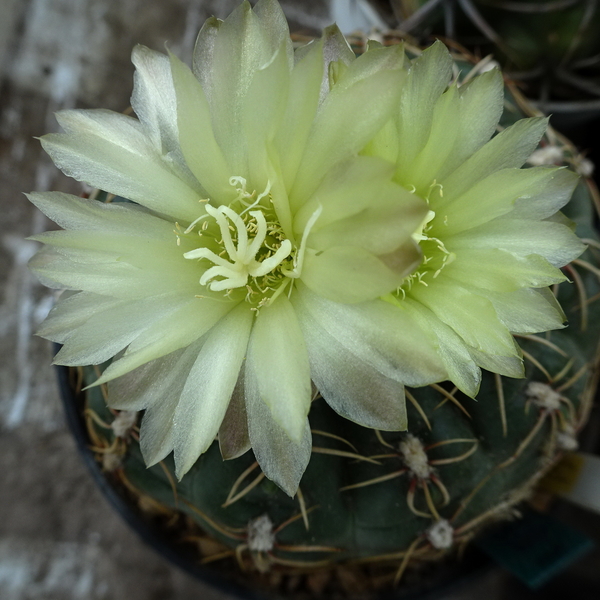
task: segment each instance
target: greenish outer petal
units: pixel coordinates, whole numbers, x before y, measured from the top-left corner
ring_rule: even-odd
[[[477,251],[490,248],[501,248],[521,257],[529,255],[532,251],[545,258],[548,262],[556,267],[562,267],[576,258],[585,250],[585,246],[573,232],[565,225],[548,221],[535,221],[503,218],[483,225],[475,230],[467,231],[452,237],[450,244],[453,250],[478,253]]]
[[[198,287],[194,280],[182,282],[179,270],[161,271],[142,270],[124,262],[115,261],[115,257],[102,253],[92,253],[85,251],[68,250],[68,257],[55,248],[43,247],[29,262],[29,269],[35,273],[43,285],[51,288],[81,290],[123,299],[138,299],[145,296],[171,292],[175,290],[182,293],[188,291],[192,297],[196,292]]]
[[[459,86],[459,112],[458,129],[452,151],[436,176],[440,180],[444,179],[453,171],[488,141],[494,133],[503,111],[504,105],[503,79],[501,72],[497,69],[493,69],[474,78],[466,84]]]
[[[289,62],[285,52],[285,45],[282,44],[268,64],[258,69],[248,90],[241,118],[242,127],[241,131],[235,132],[239,141],[240,135],[247,146],[247,163],[243,172],[248,174],[248,180],[251,184],[249,189],[264,190],[269,179],[269,168],[270,162],[269,155],[272,144],[285,112],[289,92],[290,72]],[[294,140],[288,140],[288,145],[293,145]],[[274,195],[273,200],[277,201]]]
[[[218,433],[219,447],[223,459],[226,460],[237,458],[247,452],[251,448],[251,444],[248,429],[248,421],[245,401],[244,386],[245,373],[244,364],[242,364],[239,376],[225,415]]]
[[[417,59],[411,63],[408,76],[403,86],[395,117],[398,125],[398,136],[403,142],[399,145],[398,166],[407,165],[412,163],[419,152],[424,148],[430,133],[434,107],[439,97],[450,83],[453,62],[447,49],[441,42],[436,42]]]
[[[537,146],[547,127],[547,118],[536,117],[534,118],[522,119],[498,134],[476,152],[472,156],[445,178],[440,178],[437,182],[443,185],[444,203],[451,201],[464,193],[484,178],[501,169],[521,167]]]
[[[157,212],[182,221],[190,221],[197,217],[198,192],[187,185],[162,159],[146,135],[143,126],[135,119],[106,110],[70,110],[57,113],[57,120],[67,133],[61,134],[49,134],[41,138],[42,145],[53,161],[66,175],[119,196],[129,199]]]
[[[393,46],[377,48],[364,53],[354,60],[348,63],[347,67],[335,83],[335,87],[340,90],[347,89],[359,81],[367,78],[381,71],[402,69],[404,65],[405,54],[403,45],[399,44]]]
[[[268,407],[274,420],[294,443],[300,443],[303,433],[312,395],[307,350],[293,307],[285,295],[281,295],[273,304],[260,308],[250,339],[246,369],[246,379],[251,378],[255,383],[259,400]]]
[[[439,174],[440,169],[450,155],[454,147],[459,128],[460,118],[460,101],[456,85],[452,85],[438,98],[433,108],[429,136],[423,148],[410,164],[399,163],[396,179],[407,186],[412,186],[416,187],[416,193],[426,195],[429,187]]]
[[[326,330],[322,328],[305,307],[303,301],[297,301],[295,296],[291,299],[297,312],[300,324],[307,346],[312,378],[322,396],[337,413],[346,418],[363,426],[392,431],[404,430],[407,426],[406,410],[403,384],[386,376],[362,360],[353,348],[345,346]]]
[[[417,325],[436,339],[437,343],[436,350],[448,374],[448,378],[464,393],[469,397],[476,398],[481,381],[481,371],[472,358],[466,344],[454,330],[439,319],[436,315],[423,305],[409,298],[405,298],[401,303],[401,307],[406,313],[408,317],[413,319]]]
[[[205,452],[214,440],[224,417],[239,374],[246,351],[254,316],[248,306],[241,303],[210,330],[184,385],[173,419],[174,454],[176,467],[176,473],[179,480],[192,467],[199,455]]]
[[[490,354],[497,354],[503,356],[515,356],[515,350],[513,338],[504,325],[500,322],[490,301],[457,284],[451,280],[447,280],[442,273],[433,284],[426,287],[416,284],[409,293],[411,297],[426,306],[442,321],[451,327],[469,346]]]
[[[506,218],[512,219],[537,220],[545,219],[553,216],[563,207],[568,203],[579,180],[578,175],[565,167],[561,167],[553,170],[553,177],[543,189],[538,193],[529,198],[522,198],[518,199],[512,211],[506,215]]]
[[[336,24],[324,28],[322,36],[323,60],[322,78],[320,89],[319,105],[322,105],[331,90],[330,79],[330,74],[333,67],[337,62],[341,65],[351,65],[357,58],[348,43],[345,37]],[[296,51],[296,55],[303,56],[305,50],[302,48]]]
[[[465,287],[473,286],[497,292],[511,292],[521,288],[530,287],[545,287],[566,281],[565,275],[541,256],[533,254],[523,257],[514,255],[507,250],[499,249],[481,249],[477,252],[457,251],[456,260],[444,268],[444,276],[453,280]]]
[[[314,123],[290,196],[292,207],[298,207],[313,194],[325,175],[335,164],[352,156],[362,149],[390,117],[393,109],[397,104],[401,77],[403,73],[399,70],[379,71],[371,76],[361,80],[346,89],[338,90],[334,87],[322,105]],[[369,106],[369,110],[365,113],[364,106]],[[362,115],[359,120],[355,115]]]
[[[554,179],[562,170],[542,167],[525,169],[503,169],[492,174],[475,184],[472,188],[449,202],[444,204],[443,211],[444,216],[443,223],[437,220],[432,230],[431,236],[443,235],[445,240],[450,236],[465,230],[473,229],[500,216],[510,213],[518,200],[534,203],[548,191],[551,197],[554,184]]]
[[[165,318],[153,322],[142,335],[138,336],[129,346],[124,355],[109,366],[95,385],[101,384],[123,375],[145,363],[187,346],[201,337],[232,309],[236,304],[205,299],[192,298],[190,302]]]
[[[370,252],[357,246],[333,246],[317,254],[307,251],[302,272],[302,282],[316,293],[336,302],[349,303],[357,303],[375,299],[388,293],[400,286],[405,276],[414,270],[420,263],[422,258],[417,246],[409,243],[395,258],[392,270],[381,259]]]
[[[566,318],[556,298],[548,288],[540,289],[523,289],[505,293],[483,290],[477,291],[491,301],[501,322],[514,334],[526,334],[542,332],[563,328]]]
[[[421,328],[410,315],[385,302],[378,300],[352,305],[333,302],[315,294],[301,284],[292,297],[295,306],[301,306],[302,314],[310,317],[325,334],[334,338],[338,343],[359,360],[384,376],[409,386],[419,386],[446,379],[447,373],[439,359],[435,339],[428,330]]]
[[[486,353],[469,346],[469,351],[474,361],[481,367],[493,373],[512,378],[523,378],[525,374],[524,364],[520,354],[520,350],[515,343],[515,352],[513,356],[504,356]]]
[[[214,198],[226,198],[233,199],[234,193],[229,183],[229,177],[233,174],[214,135],[209,105],[201,86],[188,67],[171,54],[170,59],[173,83],[176,92],[177,104],[177,117],[179,136],[179,141],[183,155],[190,169],[210,196]],[[203,207],[197,203],[195,219],[203,213]]]
[[[173,352],[144,364],[118,378],[111,380],[107,385],[109,407],[121,410],[139,411],[163,402],[164,398],[169,394],[174,394],[178,399],[190,369],[200,348],[202,340],[198,340],[191,345]],[[178,390],[176,394],[173,390],[174,388]],[[187,358],[183,359],[185,353]]]

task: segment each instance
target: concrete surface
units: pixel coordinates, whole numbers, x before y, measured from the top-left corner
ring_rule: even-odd
[[[128,105],[132,73],[128,55],[137,41],[160,50],[168,40],[173,51],[188,58],[199,26],[211,13],[223,17],[238,0],[0,0],[0,275],[3,281],[0,308],[0,596],[1,600],[226,600],[226,596],[210,589],[169,565],[132,534],[101,496],[81,462],[62,415],[48,343],[31,335],[54,301],[51,293],[40,286],[25,268],[36,247],[24,237],[49,228],[45,218],[24,200],[23,191],[52,189],[80,193],[79,185],[62,176],[42,153],[34,137],[56,129],[53,111],[68,107],[101,107],[121,111]],[[497,570],[446,600],[521,598],[529,597],[504,574]],[[284,4],[296,30],[309,30],[329,23],[329,10],[324,0],[288,1]],[[336,2],[336,10],[343,10],[343,3]],[[580,517],[589,526],[590,517]]]

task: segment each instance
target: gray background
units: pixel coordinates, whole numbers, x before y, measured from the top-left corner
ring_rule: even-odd
[[[0,599],[4,600],[175,600],[192,599],[223,600],[227,597],[202,585],[165,562],[128,530],[98,491],[77,454],[62,413],[48,343],[31,335],[52,306],[53,296],[30,276],[25,265],[35,250],[35,244],[23,239],[52,225],[25,201],[22,191],[52,189],[80,193],[81,187],[60,174],[43,154],[35,137],[58,129],[53,114],[58,109],[74,107],[101,107],[121,111],[128,106],[133,71],[129,58],[132,47],[139,42],[160,50],[167,41],[172,51],[188,60],[199,27],[209,15],[225,16],[238,0],[0,0],[0,274],[2,281],[0,324]],[[308,33],[330,23],[334,15],[340,22],[348,17],[349,1],[336,2],[335,16],[325,0],[288,1],[283,3],[294,30]],[[532,597],[498,569],[446,599]],[[589,580],[599,558],[596,553],[568,573]],[[598,520],[565,507],[567,519],[599,529]]]

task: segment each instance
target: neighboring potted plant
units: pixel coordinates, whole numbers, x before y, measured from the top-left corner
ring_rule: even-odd
[[[442,559],[461,549],[484,525],[513,516],[513,506],[529,495],[535,482],[575,441],[587,416],[597,378],[599,247],[589,190],[568,167],[523,166],[541,142],[561,149],[564,161],[576,164],[580,157],[538,117],[521,119],[520,96],[504,95],[500,72],[457,62],[441,43],[407,57],[402,46],[370,43],[358,59],[336,27],[327,28],[322,38],[295,50],[276,0],[260,0],[253,10],[246,1],[224,21],[209,19],[199,34],[191,70],[176,58],[138,46],[132,54],[136,70],[132,105],[138,119],[102,110],[68,110],[57,115],[65,133],[45,135],[41,142],[59,169],[105,192],[86,199],[55,192],[29,194],[30,200],[66,230],[33,236],[45,244],[30,265],[46,285],[66,289],[38,333],[62,345],[54,362],[69,367],[93,448],[112,483],[126,489],[147,512],[178,522],[180,536],[197,547],[200,561],[237,563],[258,588],[327,595],[345,586],[358,592],[390,589],[415,566]]]

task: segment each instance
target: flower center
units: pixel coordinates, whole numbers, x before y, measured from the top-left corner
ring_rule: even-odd
[[[427,280],[437,278],[445,266],[455,259],[454,253],[448,251],[442,240],[436,237],[430,237],[429,233],[433,226],[433,222],[436,217],[436,212],[430,209],[418,229],[412,234],[412,238],[419,244],[423,253],[423,262],[417,270],[405,278],[402,284],[395,292],[395,296],[403,299],[416,283],[428,287]],[[431,206],[431,197],[435,191],[443,198],[443,187],[434,180],[425,199]],[[413,193],[417,190],[413,189]]]
[[[190,233],[196,225],[202,221],[199,233],[205,243],[202,247],[184,253],[184,258],[207,260],[214,264],[201,275],[200,284],[215,292],[224,291],[228,297],[238,288],[246,290],[245,301],[263,306],[275,299],[293,279],[300,276],[305,248],[306,238],[320,211],[309,220],[299,247],[295,247],[285,236],[272,207],[261,204],[264,198],[270,198],[270,181],[262,194],[247,193],[245,179],[235,176],[229,181],[238,191],[238,198],[229,206],[222,205],[216,208],[206,202],[206,213],[197,219],[185,230],[184,234]]]

